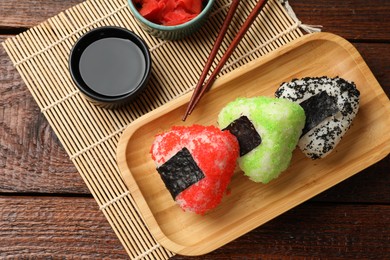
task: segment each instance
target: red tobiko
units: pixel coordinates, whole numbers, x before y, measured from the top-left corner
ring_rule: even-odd
[[[201,11],[204,0],[133,0],[133,2],[137,8],[140,14],[146,19],[154,23],[169,26],[178,25],[189,21],[198,15]]]

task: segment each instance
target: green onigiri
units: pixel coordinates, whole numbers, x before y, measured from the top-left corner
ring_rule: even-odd
[[[249,151],[245,151],[238,160],[239,165],[242,170],[252,181],[266,183],[279,176],[279,174],[288,168],[292,157],[292,153],[298,142],[305,124],[305,112],[301,106],[288,100],[268,97],[254,97],[252,98],[240,98],[230,103],[222,109],[218,117],[218,123],[220,128],[230,131],[235,134],[240,143],[240,149],[244,149],[241,145],[245,146],[245,143],[253,143],[253,137],[249,137],[250,141],[240,140],[240,133],[248,132],[248,127],[242,125],[240,118],[246,118],[256,135],[260,136],[261,141],[257,143]],[[241,124],[236,131],[232,131],[231,126]]]

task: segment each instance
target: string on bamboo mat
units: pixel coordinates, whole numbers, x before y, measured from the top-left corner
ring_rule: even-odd
[[[2,44],[32,95],[62,144],[126,251],[131,259],[167,259],[175,254],[160,246],[150,233],[130,193],[122,180],[115,159],[115,154],[118,141],[123,130],[136,119],[193,89],[230,5],[230,0],[217,1],[207,23],[194,36],[178,41],[165,41],[153,37],[144,32],[136,22],[131,13],[126,0],[87,0],[14,37],[8,39]],[[68,56],[73,45],[81,35],[91,29],[106,25],[125,27],[142,37],[149,46],[153,62],[152,73],[148,87],[136,102],[116,110],[107,110],[92,105],[84,99],[72,81],[68,69]],[[221,72],[223,75],[288,43],[302,36],[302,23],[286,9],[286,1],[269,0],[261,13],[249,30]],[[255,4],[257,0],[247,0],[240,5],[217,58],[220,58],[237,31]]]

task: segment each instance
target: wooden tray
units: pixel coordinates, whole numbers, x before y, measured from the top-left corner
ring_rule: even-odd
[[[390,102],[375,78],[355,48],[347,41],[335,35],[327,33],[318,33],[305,36],[260,59],[254,61],[218,79],[213,87],[204,97],[195,110],[184,124],[181,120],[191,93],[175,100],[144,116],[131,124],[124,132],[119,142],[117,153],[117,160],[120,171],[151,232],[164,247],[176,253],[186,255],[197,255],[209,252],[227,243],[340,182],[385,157],[390,152]],[[218,207],[204,216],[183,212],[173,201],[156,171],[149,153],[152,142],[156,133],[167,130],[173,125],[192,124],[215,125],[219,111],[229,102],[240,96],[252,97],[260,95],[271,96],[282,82],[307,76],[339,76],[355,82],[361,93],[361,106],[352,126],[334,152],[324,159],[314,161],[307,158],[296,148],[290,167],[277,179],[266,185],[252,182],[240,172],[236,172],[230,185],[231,193],[225,197]]]

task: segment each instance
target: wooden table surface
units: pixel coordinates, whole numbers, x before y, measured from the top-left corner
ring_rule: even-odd
[[[51,258],[124,259],[128,257],[65,151],[33,99],[26,86],[2,47],[0,48],[0,255],[1,259],[8,257],[23,258]],[[334,187],[215,251],[199,258],[203,259],[304,258],[321,258],[390,259],[390,157],[388,156],[379,162]],[[300,19],[307,24],[323,25],[323,31],[335,33],[349,40],[361,54],[386,93],[390,96],[390,1],[386,0],[299,0],[290,0],[291,5]],[[77,0],[0,0],[0,42],[34,26],[83,0]],[[187,259],[176,255],[175,259]]]

